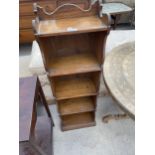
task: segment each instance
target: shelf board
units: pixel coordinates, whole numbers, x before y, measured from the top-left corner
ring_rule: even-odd
[[[74,77],[76,78],[64,79],[66,80],[62,79],[58,79],[60,80],[55,83],[55,95],[57,100],[61,100],[65,99],[81,97],[86,96],[97,95],[97,91],[96,90],[95,85],[91,79],[86,77]]]
[[[73,34],[85,32],[93,32],[107,30],[107,25],[97,16],[87,16],[87,17],[69,18],[66,20],[67,19],[51,20],[44,20],[39,22],[37,26],[37,31],[36,35],[43,36],[54,36],[58,35]]]
[[[69,99],[61,101],[58,102],[59,109],[60,115],[67,115],[81,113],[86,112],[95,111],[95,104],[94,104],[92,99],[89,97],[83,97],[81,98],[73,99]]]
[[[62,121],[62,125],[61,123],[62,127],[61,125],[63,131],[74,129],[86,127],[93,126],[97,125],[96,124],[94,117],[94,114],[92,113],[82,113],[84,114],[79,114],[73,115],[63,116]]]
[[[67,56],[55,58],[50,61],[49,68],[52,68],[47,72],[49,72],[49,76],[59,76],[73,74],[78,73],[82,73],[94,71],[100,71],[101,69],[101,68],[96,58],[93,54],[89,53],[84,53],[86,54],[79,54]]]

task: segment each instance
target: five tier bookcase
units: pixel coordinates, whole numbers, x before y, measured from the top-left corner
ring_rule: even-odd
[[[104,59],[104,51],[106,39],[108,34],[110,30],[109,15],[102,15],[102,5],[100,1],[92,2],[89,0],[51,0],[51,6],[41,6],[34,2],[34,12],[36,16],[36,19],[32,21],[35,36],[38,43],[40,47],[42,54],[46,71],[49,79],[51,83],[51,87],[54,95],[57,102],[58,111],[60,116],[61,127],[62,131],[85,127],[92,126],[96,125],[95,119],[96,101],[100,83],[100,75],[102,70],[102,66]]]

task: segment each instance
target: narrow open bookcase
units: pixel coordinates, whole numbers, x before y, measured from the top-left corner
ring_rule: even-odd
[[[99,89],[100,81],[100,77],[102,69],[102,65],[104,60],[104,54],[106,39],[109,33],[110,29],[110,15],[102,15],[102,5],[100,1],[93,2],[90,0],[51,0],[52,7],[45,6],[41,6],[34,2],[34,11],[36,19],[32,21],[34,33],[41,50],[44,63],[47,74],[50,81],[53,94],[57,102],[58,111],[60,116],[61,127],[62,131],[84,127],[93,126],[97,123],[95,121],[96,101]]]

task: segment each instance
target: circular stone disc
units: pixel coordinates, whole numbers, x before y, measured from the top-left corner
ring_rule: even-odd
[[[112,95],[125,110],[125,111],[129,112],[130,115],[134,117],[135,115],[135,43],[133,42],[129,42],[131,43],[126,43],[119,46],[113,49],[108,55],[105,60],[104,65],[104,75],[105,81]]]

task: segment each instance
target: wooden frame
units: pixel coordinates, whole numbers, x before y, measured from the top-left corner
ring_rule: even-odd
[[[44,95],[38,78],[35,76],[36,77],[32,77],[20,78],[19,83],[20,88],[19,91],[20,91],[19,98],[19,154],[22,155],[31,154],[31,153],[35,155],[42,154],[53,154],[52,140],[53,134],[53,127],[54,125],[53,120]],[[38,106],[39,106],[45,109],[46,115],[38,115]],[[39,142],[42,141],[42,143]]]

